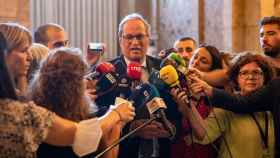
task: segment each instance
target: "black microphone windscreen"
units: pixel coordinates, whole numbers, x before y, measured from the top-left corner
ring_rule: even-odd
[[[158,89],[164,89],[168,88],[168,86],[161,78],[160,80],[160,75],[158,70],[153,70],[150,75],[148,81]]]
[[[136,111],[142,108],[148,102],[154,98],[160,96],[158,91],[154,85],[146,83],[144,83],[138,86],[133,90],[131,96],[127,99],[131,101],[132,101],[134,106],[135,106]]]
[[[118,80],[116,76],[112,73],[106,73],[108,74],[103,74],[98,80],[96,86],[97,95],[100,96],[104,95],[110,92],[115,88],[117,87],[117,80]]]

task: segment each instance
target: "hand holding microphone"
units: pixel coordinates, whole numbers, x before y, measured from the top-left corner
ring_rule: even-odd
[[[196,94],[200,95],[198,94],[203,94],[208,96],[212,96],[213,94],[213,87],[211,86],[207,83],[199,78],[194,76],[190,76],[190,78],[193,82],[190,84],[190,88],[192,92],[192,93]]]
[[[92,101],[95,101],[96,97],[97,99],[96,88],[97,80],[95,79],[93,80],[85,80],[86,89],[85,92],[87,96],[89,96]]]
[[[190,104],[185,104],[187,103],[186,100],[188,100],[188,97],[186,93],[178,88],[172,88],[170,92],[170,93],[172,96],[174,100],[177,104],[178,110],[183,114],[187,112],[190,108]]]
[[[126,100],[121,98],[117,98],[116,100],[116,104],[110,106],[110,110],[114,111],[119,116],[120,120],[121,121],[125,123],[129,122],[134,119],[135,115],[135,109],[132,105],[132,103]]]

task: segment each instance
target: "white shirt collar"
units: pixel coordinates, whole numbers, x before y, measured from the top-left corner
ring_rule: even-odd
[[[146,68],[147,66],[146,60],[146,56],[144,56],[144,59],[142,64],[141,65],[141,66]],[[131,62],[129,59],[124,56],[124,59],[127,65]]]

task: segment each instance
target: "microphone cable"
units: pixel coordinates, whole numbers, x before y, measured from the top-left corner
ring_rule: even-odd
[[[148,120],[134,129],[129,132],[125,135],[119,139],[118,139],[112,143],[112,144],[107,147],[101,152],[97,155],[92,158],[98,158],[102,157],[105,153],[109,151],[113,148],[118,145],[124,140],[134,134],[140,129],[146,126],[157,119],[158,117],[156,114],[155,117],[153,117]]]

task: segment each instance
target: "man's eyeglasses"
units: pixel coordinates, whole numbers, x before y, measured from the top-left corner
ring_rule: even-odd
[[[183,53],[184,51],[189,53],[193,51],[194,50],[190,47],[184,47],[186,48],[181,47],[183,48],[179,48],[176,50],[180,53]]]
[[[239,72],[239,76],[244,79],[248,79],[250,76],[256,79],[257,79],[263,76],[263,71],[259,70],[255,70],[251,71],[241,71]]]
[[[69,44],[69,40],[64,40],[66,41],[58,41],[53,43],[53,47],[56,48],[63,47],[67,47]]]
[[[144,34],[133,35],[127,34],[128,35],[124,35],[121,37],[130,42],[134,39],[138,40],[136,41],[141,41],[146,37],[148,36]]]

